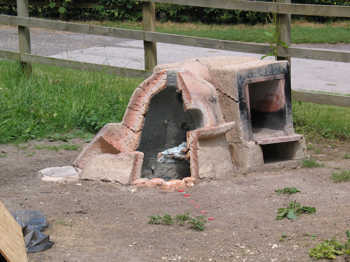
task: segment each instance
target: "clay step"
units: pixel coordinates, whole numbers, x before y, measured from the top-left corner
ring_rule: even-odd
[[[296,134],[295,135],[283,136],[271,137],[259,138],[255,138],[254,140],[257,144],[262,145],[270,144],[281,143],[297,141],[301,140],[303,137],[302,135]]]

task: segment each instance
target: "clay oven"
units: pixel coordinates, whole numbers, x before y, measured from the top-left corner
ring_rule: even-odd
[[[242,170],[250,170],[267,164],[303,158],[305,149],[303,137],[294,133],[291,111],[291,93],[288,66],[287,62],[263,61],[245,57],[217,57],[190,60],[180,63],[159,66],[155,68],[153,74],[136,88],[130,100],[122,122],[106,125],[81,153],[74,163],[81,170],[80,177],[84,179],[99,179],[115,181],[124,184],[134,184],[148,186],[158,186],[171,189],[192,185],[194,181],[203,178],[222,178]]]

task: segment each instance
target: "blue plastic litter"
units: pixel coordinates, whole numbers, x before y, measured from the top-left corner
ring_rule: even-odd
[[[23,233],[26,246],[27,252],[30,253],[38,252],[46,250],[53,246],[54,242],[50,241],[49,236],[44,234],[41,232],[48,227],[48,224],[46,218],[40,211],[32,210],[20,210],[13,213],[14,218],[17,222],[22,228]]]

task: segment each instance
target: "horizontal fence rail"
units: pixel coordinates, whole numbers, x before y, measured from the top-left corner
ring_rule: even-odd
[[[113,37],[117,37],[130,39],[143,40],[144,38],[143,31],[139,30],[123,29],[119,28],[98,26],[85,24],[74,23],[61,21],[45,19],[28,17],[23,17],[4,15],[0,15],[0,24],[12,26],[22,26],[43,28],[47,29],[79,33],[97,35]]]
[[[248,53],[267,54],[272,50],[269,44],[252,43],[236,41],[221,40],[206,38],[179,35],[139,30],[135,30],[107,27],[83,24],[36,18],[11,16],[5,15],[0,15],[0,24],[15,26],[19,26],[36,27],[54,30],[88,34],[124,38],[136,40],[152,41],[165,43],[199,47],[244,52]],[[320,49],[302,48],[291,47],[287,49],[281,48],[278,51],[279,55],[284,56],[289,56],[297,58],[304,58],[320,60],[343,62],[350,62],[350,52],[344,51],[337,51]]]
[[[140,0],[146,2],[163,3],[190,6],[203,7],[236,10],[263,12],[283,14],[290,14],[312,16],[342,17],[350,17],[350,6],[319,5],[305,4],[295,4],[272,2],[268,2],[240,0]]]
[[[295,100],[305,102],[309,102],[318,104],[333,105],[335,106],[350,107],[350,96],[333,95],[314,92],[298,91],[292,91],[292,99]]]
[[[151,72],[149,72],[142,70],[120,67],[111,66],[91,63],[86,63],[82,62],[63,59],[27,54],[21,54],[17,52],[0,50],[0,58],[11,60],[15,60],[28,63],[36,63],[49,65],[62,67],[81,70],[95,72],[103,72],[108,74],[119,75],[127,77],[134,77],[145,78],[151,75]]]

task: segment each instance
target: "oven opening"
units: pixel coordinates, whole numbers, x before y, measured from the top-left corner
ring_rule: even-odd
[[[298,141],[293,141],[291,142],[280,143],[261,145],[261,150],[262,148],[264,163],[266,163],[264,164],[290,160],[294,158],[298,148]]]
[[[271,135],[279,131],[283,131],[285,126],[286,121],[285,116],[285,106],[286,102],[284,91],[284,79],[274,79],[276,80],[271,80],[252,83],[248,84],[249,100],[249,105],[250,117],[253,135],[263,135],[261,134]]]

